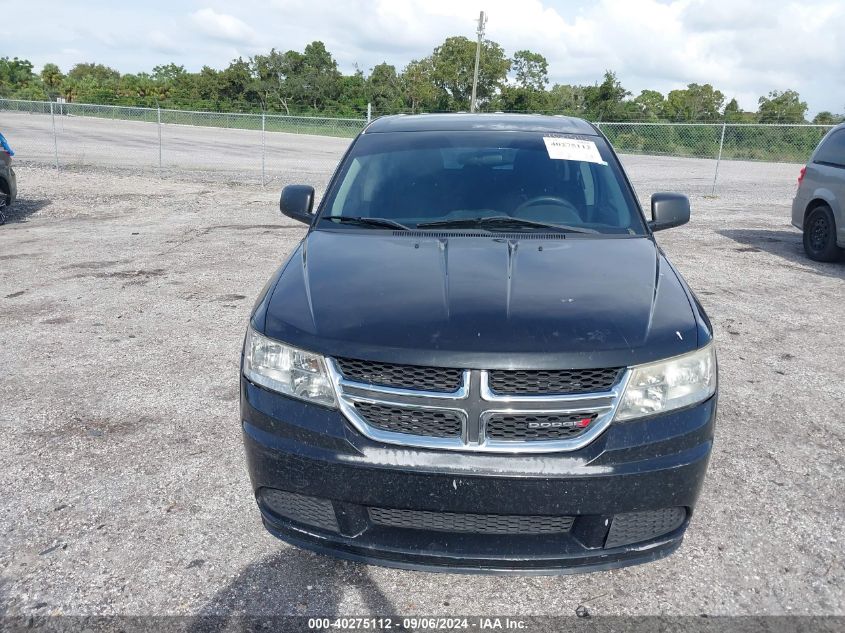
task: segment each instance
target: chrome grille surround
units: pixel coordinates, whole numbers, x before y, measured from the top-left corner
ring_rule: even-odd
[[[492,453],[544,453],[574,451],[584,447],[600,436],[611,423],[630,375],[630,370],[624,370],[622,376],[608,391],[587,393],[526,395],[500,395],[490,388],[489,373],[485,370],[463,370],[460,387],[452,392],[427,391],[397,388],[359,382],[345,378],[335,360],[329,357],[327,366],[338,397],[339,408],[355,429],[372,440],[390,444],[421,448]],[[487,437],[485,430],[487,421],[492,415],[571,414],[576,412],[595,415],[595,419],[577,436],[563,439],[507,440]],[[461,437],[439,437],[398,432],[379,428],[368,422],[355,406],[355,402],[364,402],[402,409],[419,408],[456,414],[462,421]]]

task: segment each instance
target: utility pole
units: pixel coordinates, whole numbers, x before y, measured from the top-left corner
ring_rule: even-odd
[[[487,18],[484,11],[481,11],[479,16],[477,32],[477,37],[478,35],[472,89],[470,111],[474,113],[476,110],[477,85],[478,81],[480,57],[481,47]]]

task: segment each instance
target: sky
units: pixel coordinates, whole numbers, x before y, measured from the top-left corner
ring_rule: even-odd
[[[0,55],[28,58],[38,70],[47,62],[57,63],[64,72],[78,62],[100,62],[124,72],[150,71],[156,64],[174,62],[193,72],[206,65],[221,69],[236,57],[276,50],[300,49],[313,40],[322,40],[346,74],[358,67],[367,74],[374,65],[385,61],[401,68],[411,59],[424,57],[450,34],[474,38],[479,10],[488,12],[487,37],[500,43],[508,55],[523,48],[538,52],[548,58],[550,83],[592,84],[600,80],[605,69],[614,70],[625,87],[636,95],[643,89],[667,91],[694,83],[709,83],[740,103],[741,108],[756,111],[758,98],[774,90],[795,89],[809,105],[811,116],[822,110],[845,113],[845,0],[532,0],[194,0],[147,0],[143,2],[0,0]]]

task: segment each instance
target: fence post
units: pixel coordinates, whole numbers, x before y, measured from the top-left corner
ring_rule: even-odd
[[[262,112],[261,122],[262,140],[262,145],[261,166],[262,172],[262,187],[265,186],[266,181],[265,178],[265,165],[266,143],[266,113]]]
[[[367,124],[371,123],[372,115],[372,105],[369,101],[367,107]]]
[[[159,167],[160,173],[162,168],[162,134],[161,115],[161,111],[160,106],[157,106],[157,116],[158,138],[158,155]]]
[[[711,196],[715,195],[717,181],[719,168],[723,150],[724,138],[725,138],[726,122],[727,121],[723,120],[720,142],[716,166],[714,176],[713,184],[711,192]]]
[[[50,109],[52,125],[52,132],[53,134],[54,146],[55,166],[57,171],[59,170],[59,166],[57,144],[57,135],[55,122],[55,118],[54,105],[52,99],[50,102]]]

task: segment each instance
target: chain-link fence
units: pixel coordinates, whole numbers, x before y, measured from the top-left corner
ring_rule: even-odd
[[[307,182],[323,187],[350,141],[368,122],[363,118],[346,118],[205,112],[133,107],[41,102],[0,99],[0,126],[22,162],[49,163],[58,168],[91,165],[139,170],[158,170],[163,176],[177,171],[207,172],[217,177],[280,184]],[[671,162],[677,183],[666,180],[665,186],[693,194],[714,195],[724,184],[752,182],[762,169],[771,177],[795,181],[798,164],[804,163],[831,125],[774,125],[723,123],[710,124],[603,122],[597,124],[622,156],[627,167],[658,169]],[[661,158],[660,165],[648,157]]]
[[[96,166],[143,171],[158,170],[163,176],[182,171],[205,172],[213,177],[262,182],[313,182],[318,188],[324,185],[351,140],[366,125],[366,119],[204,112],[120,106],[39,102],[0,99],[0,128],[9,140],[20,163],[49,163],[60,169],[82,166]]]

